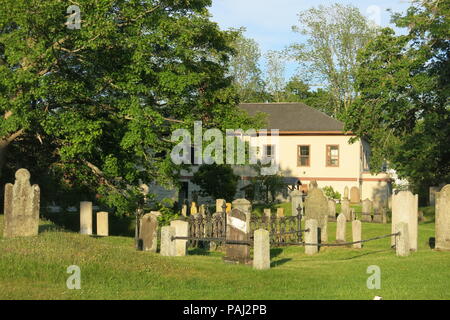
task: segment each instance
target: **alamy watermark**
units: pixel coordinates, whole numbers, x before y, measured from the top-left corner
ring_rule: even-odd
[[[381,270],[379,266],[375,265],[372,265],[367,268],[367,274],[371,274],[372,275],[368,277],[366,284],[368,289],[372,290],[376,289],[377,290],[381,289]]]
[[[67,274],[71,274],[68,278],[66,282],[66,285],[68,289],[73,290],[80,290],[81,288],[81,270],[79,266],[75,265],[72,265],[67,268]]]

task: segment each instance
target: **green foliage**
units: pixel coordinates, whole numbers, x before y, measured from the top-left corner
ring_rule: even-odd
[[[336,191],[332,188],[334,187],[328,186],[325,187],[321,189],[324,191],[326,197],[330,199],[339,200],[341,199],[341,194],[337,191]]]
[[[200,166],[197,172],[195,172],[193,177],[192,182],[201,188],[201,194],[204,196],[209,196],[215,199],[224,199],[230,202],[234,199],[239,179],[239,177],[235,175],[231,166],[229,165],[220,165],[216,164],[206,165],[205,164]]]
[[[286,184],[284,182],[284,177],[280,175],[276,174],[272,175],[262,174],[262,169],[267,166],[262,165],[260,161],[255,165],[250,166],[256,171],[256,175],[250,178],[250,184],[246,188],[246,197],[250,200],[263,200],[266,204],[270,204],[275,202],[277,196],[281,193],[287,188]]]
[[[82,189],[109,207],[114,207],[117,214],[132,214],[143,205],[143,197],[139,187],[141,183],[158,183],[165,186],[176,181],[180,167],[175,166],[170,160],[171,134],[177,128],[193,129],[194,120],[202,120],[205,127],[221,129],[252,126],[253,120],[237,108],[238,97],[228,74],[228,61],[232,51],[233,32],[223,32],[211,21],[207,8],[211,0],[150,1],[108,0],[103,1],[87,0],[80,3],[82,22],[80,30],[70,30],[64,24],[67,19],[65,12],[70,3],[54,0],[42,1],[36,0],[24,1],[4,0],[0,13],[0,150],[0,170],[6,161],[5,174],[9,176],[23,164],[37,175],[33,176],[42,185],[50,175],[56,189]],[[33,152],[26,155],[26,161],[21,160],[22,150]],[[43,166],[35,169],[36,163]]]
[[[393,15],[394,20],[399,27],[409,27],[409,34],[398,36],[389,28],[383,29],[375,39],[371,40],[358,56],[360,66],[357,71],[356,86],[360,94],[346,115],[346,129],[352,131],[369,142],[372,148],[371,171],[378,171],[383,161],[387,160],[400,176],[408,179],[415,191],[419,190],[421,185],[436,185],[450,179],[450,149],[447,144],[450,139],[450,108],[448,100],[450,89],[449,79],[450,71],[449,55],[450,51],[450,4],[444,1],[426,1],[418,2],[409,8],[405,16]]]

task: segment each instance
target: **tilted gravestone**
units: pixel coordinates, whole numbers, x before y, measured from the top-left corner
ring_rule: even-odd
[[[291,215],[294,216],[298,216],[298,209],[299,205],[302,209],[303,205],[302,196],[302,192],[299,190],[295,190],[290,193],[291,203]]]
[[[368,199],[364,199],[362,203],[362,214],[361,221],[364,222],[372,222],[372,201]]]
[[[38,235],[39,229],[40,192],[40,189],[38,185],[31,186],[30,181],[30,174],[28,170],[24,169],[19,169],[15,175],[15,181],[14,185],[10,183],[5,185],[4,210],[5,217],[3,237],[6,238],[21,237],[34,236]]]
[[[407,224],[409,237],[409,246],[412,251],[416,251],[418,242],[418,195],[414,195],[409,191],[401,191],[393,195],[392,206],[392,233],[395,233],[395,229],[397,224],[403,222]],[[395,245],[395,239],[393,236],[391,239],[391,245]]]
[[[140,229],[139,238],[142,244],[142,250],[149,252],[157,252],[158,228],[158,217],[155,213],[150,213],[145,215],[141,218],[140,225]]]
[[[350,201],[348,199],[344,198],[341,202],[341,213],[346,217],[347,221],[351,221],[352,220],[350,208]]]
[[[227,221],[226,240],[237,241],[249,241],[250,225],[250,212],[245,212],[241,210],[237,209],[233,209],[230,214],[227,215]],[[250,246],[247,244],[238,244],[226,243],[226,251],[224,259],[225,262],[237,263],[246,264],[250,262]]]
[[[305,219],[313,219],[317,221],[320,235],[321,242],[326,242],[328,239],[327,231],[328,213],[328,201],[322,190],[319,187],[310,191],[305,201]]]
[[[355,204],[360,202],[360,191],[358,187],[352,187],[350,190],[350,202]]]
[[[436,244],[435,248],[438,250],[450,250],[450,185],[446,185],[437,195],[436,200],[436,220],[435,224],[436,240]]]

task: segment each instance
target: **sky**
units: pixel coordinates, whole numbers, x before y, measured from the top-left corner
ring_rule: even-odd
[[[299,42],[301,39],[299,34],[292,31],[292,26],[299,25],[298,16],[299,12],[315,6],[322,5],[328,6],[335,3],[350,4],[358,7],[363,14],[373,21],[382,26],[390,26],[390,13],[386,11],[389,8],[396,12],[404,12],[409,6],[409,0],[291,0],[214,0],[210,11],[213,21],[217,22],[222,29],[245,27],[247,31],[244,36],[254,39],[259,45],[263,54],[270,50],[281,50],[292,43]],[[296,68],[295,62],[287,62],[286,77],[289,78],[295,74]],[[261,60],[261,66],[264,70],[264,64]]]

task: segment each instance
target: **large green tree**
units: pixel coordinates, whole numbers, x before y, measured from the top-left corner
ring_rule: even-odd
[[[192,128],[195,120],[202,120],[204,127],[227,128],[244,127],[252,121],[235,107],[238,99],[227,75],[229,57],[233,51],[230,45],[234,35],[220,30],[216,24],[210,21],[207,9],[212,0],[87,0],[78,2],[81,14],[81,28],[67,28],[67,8],[75,2],[55,0],[33,0],[27,1],[3,0],[0,16],[0,157],[10,170],[16,170],[21,163],[16,157],[23,150],[34,151],[35,165],[47,166],[46,173],[58,172],[59,182],[71,187],[84,186],[99,197],[102,202],[116,208],[118,213],[129,213],[139,208],[142,198],[139,186],[141,182],[167,184],[176,180],[179,170],[170,160],[171,134],[177,128]],[[42,145],[42,150],[32,147]]]
[[[306,42],[291,45],[292,56],[299,62],[301,70],[310,79],[310,84],[323,87],[330,93],[334,117],[340,118],[345,111],[350,106],[357,95],[354,85],[355,73],[357,65],[357,51],[365,45],[374,35],[374,31],[369,22],[356,7],[349,5],[336,4],[329,6],[322,5],[300,12],[299,17],[299,26],[293,26],[293,30],[307,37]]]
[[[450,175],[450,108],[449,100],[450,52],[450,3],[446,1],[418,1],[410,7],[405,15],[395,14],[393,18],[398,27],[406,27],[410,30],[404,35],[396,36],[393,30],[385,29],[360,52],[356,86],[360,92],[360,96],[348,111],[346,118],[346,128],[367,139],[372,144],[372,167],[375,172],[380,168],[383,161],[387,160],[398,172],[400,176],[408,178],[415,188],[449,181]]]

